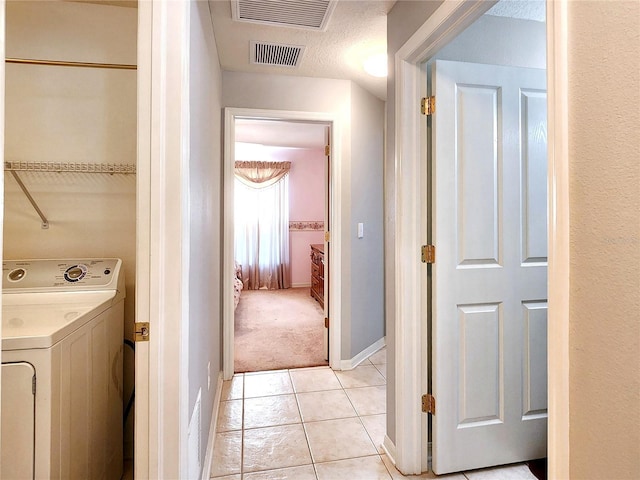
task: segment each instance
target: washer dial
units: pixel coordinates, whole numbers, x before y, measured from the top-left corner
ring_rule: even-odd
[[[83,264],[80,264],[69,267],[64,273],[64,279],[69,282],[77,282],[83,278],[84,278],[87,272],[87,266]]]
[[[17,282],[21,280],[25,277],[27,271],[23,268],[17,268],[8,273],[8,277],[9,281],[13,282]]]

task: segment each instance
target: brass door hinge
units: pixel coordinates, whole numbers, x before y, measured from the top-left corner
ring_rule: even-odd
[[[425,97],[421,99],[421,113],[428,116],[433,114],[434,112],[435,114],[435,96],[431,96],[429,97]]]
[[[326,231],[324,236],[325,242],[329,242],[330,240],[330,232],[328,231]]]
[[[330,147],[331,146],[327,145],[325,147],[325,156],[329,156],[330,154]]]
[[[435,263],[435,246],[433,245],[423,245],[421,248],[421,259],[422,263],[432,264]]]
[[[134,342],[149,342],[150,328],[148,322],[135,322],[135,331]]]
[[[325,317],[324,322],[325,328],[329,328],[329,318],[327,317]]]
[[[435,415],[435,398],[433,395],[429,394],[426,394],[422,395],[422,412],[425,413],[429,413],[433,415]]]

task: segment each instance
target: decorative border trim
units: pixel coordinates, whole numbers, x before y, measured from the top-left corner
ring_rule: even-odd
[[[324,231],[324,221],[289,221],[289,231]]]

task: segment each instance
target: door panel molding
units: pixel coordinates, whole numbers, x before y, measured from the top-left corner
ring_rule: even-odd
[[[461,134],[457,139],[457,166],[456,170],[457,204],[457,222],[458,266],[501,266],[502,248],[499,234],[501,217],[500,213],[501,209],[499,193],[500,167],[498,143],[494,141],[498,136],[500,121],[498,104],[501,97],[499,88],[489,88],[483,85],[458,85],[455,94],[456,115],[455,116],[456,128]],[[492,126],[486,129],[477,128],[477,125]],[[473,144],[473,149],[464,147]]]
[[[548,259],[547,230],[546,181],[547,170],[531,168],[537,164],[546,164],[548,130],[546,126],[547,114],[547,92],[531,89],[523,89],[520,93],[521,113],[520,123],[521,127],[520,135],[525,141],[521,153],[521,186],[522,196],[521,203],[523,210],[521,214],[522,222],[521,226],[522,256],[522,264],[546,264]],[[525,140],[530,138],[540,140],[533,143]],[[536,178],[537,175],[541,177],[544,172],[545,178]]]
[[[433,243],[438,247],[438,259],[431,268],[432,296],[430,307],[431,357],[430,361],[431,391],[440,406],[432,420],[433,472],[440,474],[524,461],[544,456],[546,452],[546,416],[524,423],[522,416],[523,393],[522,360],[524,353],[521,298],[546,299],[546,264],[523,265],[521,253],[521,151],[521,91],[526,88],[544,89],[546,71],[538,69],[438,60],[431,67],[431,92],[436,98],[436,112],[431,122],[432,182],[431,194],[425,203],[430,210]],[[458,264],[458,252],[449,246],[456,233],[457,222],[450,214],[456,212],[460,215],[476,217],[472,231],[483,246],[499,246],[500,268],[461,268]],[[531,167],[544,193],[540,198],[546,218],[546,162],[538,162]],[[464,191],[457,195],[448,185],[461,184],[459,176],[464,176]],[[524,143],[538,143],[538,130],[526,130],[536,136]],[[464,107],[451,108],[457,98]],[[455,405],[461,403],[464,409],[456,411]],[[546,127],[546,114],[539,120]],[[460,99],[460,90],[468,92]]]

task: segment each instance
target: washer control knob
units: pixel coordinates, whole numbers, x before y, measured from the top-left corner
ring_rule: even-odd
[[[18,268],[13,270],[8,274],[8,279],[13,282],[16,282],[21,280],[26,274],[26,270],[22,268]]]
[[[80,264],[69,267],[65,272],[64,275],[65,280],[72,282],[76,282],[82,279],[85,275],[87,271],[87,266]]]

